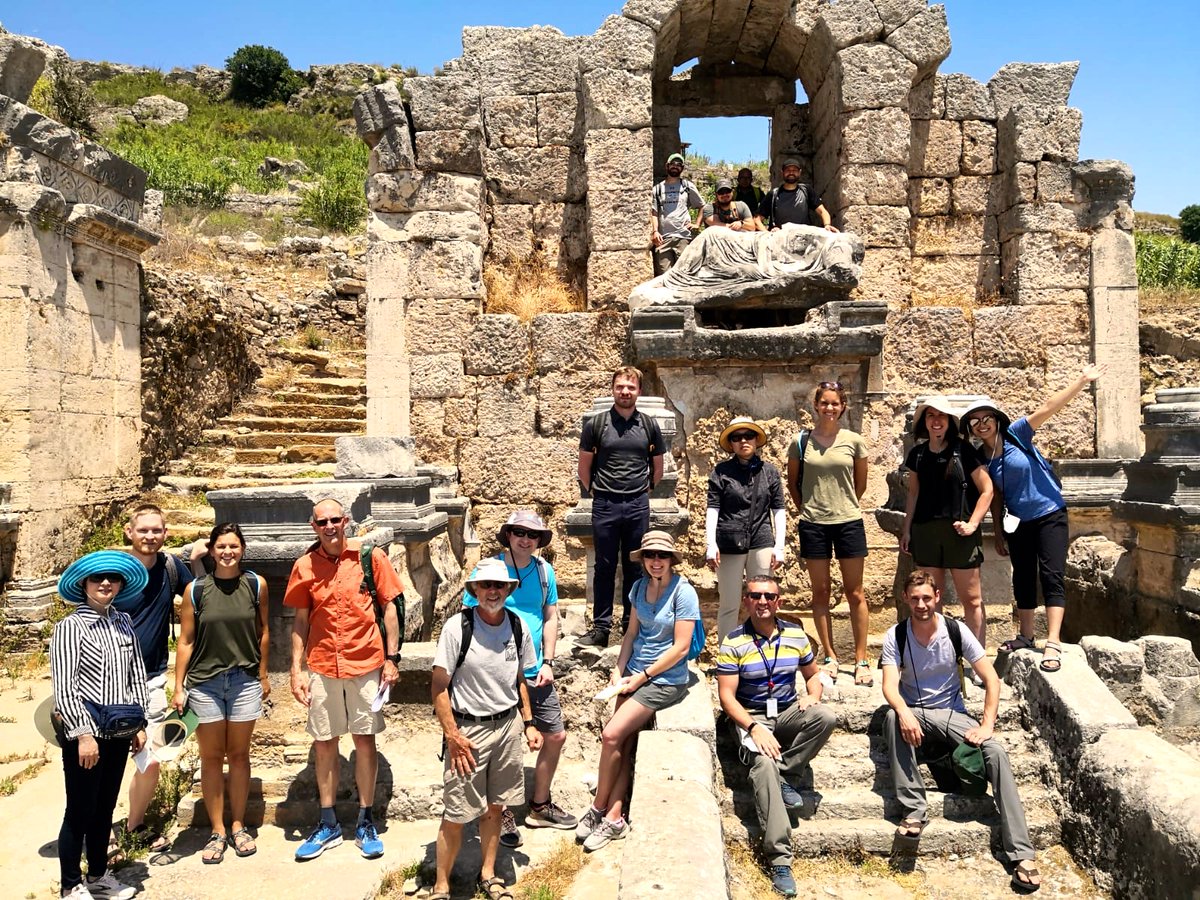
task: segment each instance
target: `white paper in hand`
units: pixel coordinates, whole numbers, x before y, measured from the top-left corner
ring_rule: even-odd
[[[148,744],[139,752],[133,756],[133,760],[140,774],[145,772],[149,764],[157,761],[151,753]]]
[[[385,683],[381,682],[379,690],[371,705],[371,711],[374,713],[380,712],[385,704],[390,693],[390,685]]]
[[[598,692],[595,696],[595,700],[606,702],[615,697],[620,693],[622,687],[621,682],[607,687]]]

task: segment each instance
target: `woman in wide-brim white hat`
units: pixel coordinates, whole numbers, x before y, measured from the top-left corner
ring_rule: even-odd
[[[750,417],[739,416],[732,419],[719,436],[719,446],[731,455],[729,459],[717,464],[709,475],[705,525],[707,566],[718,574],[719,601],[717,635],[719,643],[738,623],[744,576],[771,573],[782,563],[786,528],[786,510],[782,479],[779,470],[771,463],[762,459],[758,451],[767,441],[766,431]]]
[[[1049,673],[1061,669],[1061,629],[1065,608],[1065,569],[1069,536],[1065,500],[1053,469],[1033,444],[1033,434],[1086,387],[1104,375],[1105,368],[1094,364],[1086,366],[1070,384],[1045,400],[1034,412],[1009,424],[1008,417],[990,400],[978,402],[963,412],[962,433],[981,442],[981,448],[995,490],[992,506],[993,523],[997,523],[995,544],[998,554],[1011,557],[1013,594],[1018,606],[1019,633],[998,647],[1002,654],[1033,647],[1039,581],[1046,610],[1047,638],[1040,667]]]
[[[115,734],[102,731],[104,708],[118,705],[147,708],[146,672],[130,616],[115,606],[139,598],[149,580],[145,567],[131,555],[118,551],[97,551],[74,561],[59,578],[59,596],[79,607],[54,627],[50,647],[51,675],[63,757],[66,803],[58,844],[62,896],[84,900],[92,895],[89,887],[107,897],[130,898],[137,890],[116,880],[108,869],[108,847],[114,810],[129,755],[140,750],[146,740],[144,711],[141,730],[130,736],[127,731]],[[81,871],[80,859],[85,850],[89,869],[86,879]]]
[[[958,409],[945,397],[934,396],[921,399],[913,415],[913,434],[917,441],[904,462],[907,473],[905,518],[900,539],[900,551],[911,554],[915,565],[930,572],[939,594],[944,591],[946,570],[950,571],[966,624],[984,646],[986,628],[980,576],[983,553],[979,528],[990,507],[993,490],[985,465],[972,444],[959,437]]]
[[[680,702],[688,690],[687,658],[695,626],[700,619],[698,596],[686,579],[672,571],[680,559],[670,533],[658,530],[646,531],[639,549],[630,554],[631,559],[642,563],[645,575],[630,588],[631,617],[609,684],[620,687],[615,711],[603,728],[601,754],[594,802],[580,819],[575,833],[589,853],[628,835],[630,828],[625,818],[625,801],[631,781],[632,766],[631,753],[636,734],[650,723],[656,712]]]

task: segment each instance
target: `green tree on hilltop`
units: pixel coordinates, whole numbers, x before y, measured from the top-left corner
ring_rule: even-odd
[[[1179,231],[1182,238],[1190,243],[1200,244],[1200,205],[1193,204],[1184,208],[1179,215]]]
[[[247,45],[240,48],[226,60],[226,70],[231,73],[230,98],[235,102],[261,108],[275,102],[285,102],[302,87],[302,79],[290,66],[288,59],[278,50],[260,45]]]

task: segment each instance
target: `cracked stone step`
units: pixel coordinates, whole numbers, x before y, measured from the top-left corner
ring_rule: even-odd
[[[228,418],[232,420],[242,415],[254,417],[293,419],[318,419],[327,417],[333,419],[366,419],[366,406],[355,398],[346,397],[344,403],[323,403],[300,400],[293,402],[286,402],[262,399],[244,401],[237,406],[237,415]]]
[[[345,395],[362,393],[365,389],[365,382],[362,378],[324,377],[302,376],[290,381],[288,388],[279,388],[274,393],[294,394],[299,393],[307,395],[311,392],[326,394]]]
[[[218,420],[217,427],[206,431],[204,435],[223,438],[225,433],[231,430],[240,436],[245,436],[242,429],[248,429],[252,432],[275,433],[348,433],[362,431],[365,419],[349,418],[330,418],[324,417],[302,418],[267,417],[248,415],[236,415]],[[312,432],[313,425],[320,425],[320,432]]]
[[[225,430],[213,430],[205,434],[205,442],[210,445],[215,443],[238,450],[243,449],[286,448],[299,445],[326,446],[332,448],[336,439],[350,432],[311,432],[298,429],[294,431],[277,430],[267,431],[259,431],[243,434]],[[353,423],[358,427],[362,423]]]

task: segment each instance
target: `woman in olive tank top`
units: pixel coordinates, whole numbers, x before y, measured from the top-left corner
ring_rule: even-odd
[[[271,690],[268,675],[268,596],[265,582],[253,573],[244,573],[240,567],[246,544],[238,524],[224,522],[213,529],[208,542],[208,554],[214,563],[213,573],[188,585],[182,601],[173,705],[181,713],[187,705],[198,716],[197,735],[201,757],[201,788],[212,831],[201,860],[208,865],[221,862],[229,841],[238,857],[254,854],[256,845],[244,822],[250,783],[249,747],[254,725]],[[233,832],[227,837],[224,824],[226,760],[229,768],[228,790]]]

